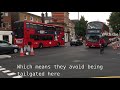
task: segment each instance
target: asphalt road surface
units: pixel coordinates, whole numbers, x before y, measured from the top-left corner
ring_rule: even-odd
[[[64,47],[58,47],[39,49],[34,49],[35,53],[35,56],[30,56],[30,55],[22,57],[20,57],[19,53],[17,54],[12,54],[11,57],[12,58],[0,59],[0,67],[1,65],[0,74],[0,78],[94,78],[98,77],[115,76],[119,77],[120,75],[120,49],[116,50],[114,50],[110,47],[105,48],[105,50],[104,54],[100,54],[99,49],[100,48],[86,48],[83,46],[72,46],[72,47],[68,44]]]

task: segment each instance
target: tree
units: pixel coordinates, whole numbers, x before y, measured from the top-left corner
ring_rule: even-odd
[[[119,35],[120,25],[120,12],[112,12],[110,15],[109,19],[108,20],[109,24],[113,30],[113,32],[118,33]]]
[[[75,32],[77,36],[85,36],[87,26],[87,22],[84,17],[85,16],[81,16],[80,20],[75,24]]]

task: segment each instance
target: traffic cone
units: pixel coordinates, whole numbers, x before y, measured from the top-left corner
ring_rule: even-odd
[[[25,56],[24,53],[23,48],[21,46],[20,55],[21,56]]]
[[[30,55],[33,56],[35,55],[32,44],[31,46]]]

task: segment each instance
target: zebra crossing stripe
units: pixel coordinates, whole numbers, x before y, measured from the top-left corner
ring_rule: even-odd
[[[5,70],[5,68],[1,68],[0,71]]]
[[[4,73],[12,72],[9,70],[4,70],[6,71],[1,71]]]
[[[14,73],[9,73],[6,75],[11,76],[17,74],[13,72]]]
[[[13,76],[15,77],[11,77],[14,78],[24,78],[21,76]]]
[[[0,66],[1,69],[3,67],[1,66]]]

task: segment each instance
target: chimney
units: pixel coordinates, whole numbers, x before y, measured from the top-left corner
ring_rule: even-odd
[[[41,14],[42,22],[43,24],[45,21],[44,17],[44,13]]]
[[[48,17],[48,13],[46,11],[45,15],[46,13],[46,17]]]

